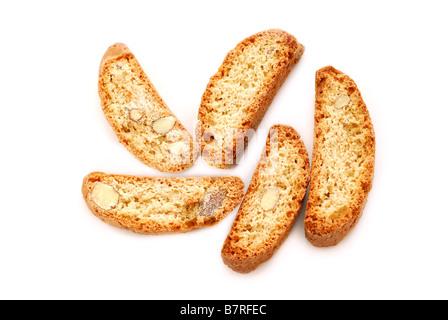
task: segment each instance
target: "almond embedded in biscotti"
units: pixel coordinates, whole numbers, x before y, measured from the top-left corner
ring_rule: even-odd
[[[348,105],[350,101],[350,97],[347,95],[341,95],[337,97],[334,103],[334,107],[337,109],[340,109]]]
[[[263,194],[260,205],[265,210],[270,210],[274,209],[277,204],[279,196],[279,192],[277,188],[267,188]]]
[[[212,193],[207,193],[204,197],[200,203],[198,215],[203,216],[212,216],[216,210],[220,207],[227,194],[226,190],[223,189]]]
[[[143,110],[139,109],[131,109],[129,112],[129,119],[133,121],[138,122],[143,118],[144,114]]]
[[[119,201],[119,195],[117,191],[111,186],[107,184],[101,182],[97,182],[94,186],[92,192],[92,199],[95,203],[97,205],[104,210],[108,210],[112,209],[116,207]]]
[[[171,116],[166,116],[168,117],[163,117],[153,122],[153,127],[154,131],[160,134],[165,134],[169,132],[173,127],[176,121],[176,119],[175,118]]]
[[[174,142],[169,145],[168,148],[168,149],[171,154],[178,155],[182,155],[188,152],[189,150],[189,146],[187,146],[187,144],[181,141],[177,141],[179,142]]]

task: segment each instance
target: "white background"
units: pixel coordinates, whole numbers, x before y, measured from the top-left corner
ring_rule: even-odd
[[[447,236],[448,217],[447,156],[448,77],[447,11],[443,1],[207,1],[0,1],[1,172],[0,241],[0,299],[447,299],[448,271]],[[281,28],[294,35],[307,49],[275,98],[240,164],[232,170],[213,169],[200,159],[193,167],[183,172],[181,176],[238,175],[248,184],[270,126],[277,123],[292,125],[301,135],[311,156],[312,150],[315,70],[331,64],[355,80],[370,111],[376,134],[377,151],[374,184],[362,218],[356,228],[335,248],[314,248],[303,236],[303,209],[288,238],[272,258],[250,274],[237,274],[221,263],[220,250],[237,210],[217,225],[178,235],[146,236],[116,229],[102,222],[90,213],[81,195],[82,178],[91,171],[152,176],[164,175],[139,162],[120,144],[101,111],[97,88],[98,66],[107,46],[122,41],[129,46],[168,105],[192,133],[200,100],[209,79],[218,69],[226,53],[245,37],[269,28]]]

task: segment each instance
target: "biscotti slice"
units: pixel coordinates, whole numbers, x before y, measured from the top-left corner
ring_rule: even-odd
[[[236,177],[143,177],[107,174],[99,172],[92,172],[83,179],[82,193],[86,202],[92,213],[108,224],[142,234],[152,234],[185,232],[202,227],[214,225],[223,219],[239,205],[244,195],[244,184],[240,178]]]
[[[311,179],[305,219],[305,236],[314,245],[320,247],[333,246],[340,242],[356,224],[360,218],[372,186],[375,154],[375,139],[373,127],[368,110],[354,81],[345,74],[329,66],[316,71],[316,90],[314,136]]]
[[[212,166],[227,169],[233,166],[242,155],[249,140],[255,131],[276,94],[294,65],[298,62],[305,48],[291,35],[284,31],[276,29],[271,29],[253,35],[245,39],[227,54],[217,73],[210,80],[202,97],[198,115],[199,122],[196,131],[197,138],[200,142],[202,157]]]
[[[179,172],[191,166],[197,154],[194,147],[193,138],[164,102],[134,56],[126,45],[117,43],[108,48],[102,59],[99,72],[99,93],[104,113],[108,121],[114,130],[120,142],[135,156],[145,164],[162,172]]]
[[[274,125],[271,129],[263,152],[231,229],[224,243],[222,250],[222,258],[225,264],[236,272],[245,273],[251,272],[261,263],[269,259],[286,238],[298,214],[303,199],[305,195],[310,176],[310,165],[307,151],[298,133],[291,127],[283,125]]]

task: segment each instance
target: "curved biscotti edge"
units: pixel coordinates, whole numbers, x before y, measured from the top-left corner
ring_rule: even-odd
[[[244,184],[241,178],[235,176],[221,177],[190,177],[186,178],[182,177],[145,177],[137,176],[108,174],[101,172],[92,172],[84,177],[82,185],[82,195],[88,207],[93,214],[104,222],[114,227],[124,229],[141,234],[161,234],[182,233],[208,226],[212,226],[221,221],[241,203],[244,195]],[[98,206],[91,198],[91,193],[96,182],[102,182],[111,178],[118,181],[132,181],[149,183],[153,182],[164,183],[171,181],[183,181],[183,179],[196,179],[198,183],[211,182],[214,187],[220,188],[224,188],[228,191],[220,207],[214,212],[213,216],[208,217],[198,217],[195,221],[183,226],[175,226],[171,229],[153,227],[149,228],[141,223],[135,221],[121,214],[117,214],[117,210],[105,210]]]
[[[279,248],[288,236],[296,220],[302,204],[310,178],[310,165],[309,156],[305,145],[300,136],[293,127],[285,125],[275,125],[270,128],[270,132],[266,144],[259,162],[255,170],[243,200],[231,229],[224,242],[221,252],[221,256],[224,263],[226,265],[234,271],[240,273],[248,273],[253,271],[262,263],[270,259],[278,248]],[[244,216],[247,208],[245,204],[255,191],[259,184],[259,175],[262,168],[262,164],[266,158],[266,155],[270,154],[271,139],[278,139],[279,144],[283,141],[277,136],[271,134],[276,131],[282,132],[284,136],[288,136],[291,142],[295,144],[300,156],[304,162],[304,167],[301,169],[303,178],[303,182],[300,186],[302,198],[298,198],[290,210],[294,213],[285,221],[286,226],[278,239],[273,243],[266,244],[257,250],[253,250],[243,253],[239,248],[235,248],[234,243],[235,239],[234,235],[239,220]]]
[[[192,136],[172,111],[166,104],[146,74],[135,56],[125,43],[116,43],[108,47],[101,60],[99,69],[98,84],[98,91],[101,102],[101,106],[107,120],[115,132],[120,143],[125,146],[128,151],[144,164],[161,172],[172,173],[176,173],[181,172],[189,168],[193,165],[199,154],[199,148],[195,143]],[[110,110],[108,103],[110,97],[103,89],[106,79],[108,75],[107,70],[109,65],[114,63],[121,59],[126,59],[132,62],[136,67],[138,71],[138,77],[145,85],[155,104],[176,119],[176,125],[190,137],[189,148],[190,152],[187,161],[178,161],[174,162],[168,161],[161,162],[153,159],[144,152],[135,147],[132,142],[125,138],[121,131],[121,125],[114,120],[109,116]]]
[[[311,177],[307,207],[306,209],[304,226],[306,239],[314,246],[319,247],[325,247],[334,246],[343,240],[356,225],[360,219],[368,199],[368,195],[372,188],[373,183],[375,160],[375,134],[372,121],[367,107],[361,95],[361,93],[356,83],[347,75],[332,66],[326,66],[316,71],[315,83],[316,89],[316,97],[320,89],[320,84],[325,78],[330,76],[339,79],[340,82],[345,81],[350,84],[354,91],[352,95],[359,105],[359,110],[364,119],[363,129],[367,132],[366,137],[366,143],[369,147],[366,155],[364,169],[361,174],[359,193],[360,197],[356,200],[352,201],[348,204],[349,210],[346,218],[337,223],[329,224],[323,222],[314,215],[314,208],[316,204],[312,195],[315,187],[315,182],[320,178],[313,168],[318,168],[322,161],[322,151],[316,140],[316,134],[321,134],[317,130],[317,123],[321,115],[318,115],[320,106],[316,98],[315,131],[315,137],[313,145],[313,149]]]
[[[210,79],[202,96],[198,114],[199,128],[197,132],[200,149],[205,161],[210,165],[222,169],[229,169],[235,166],[238,160],[238,156],[242,155],[241,149],[245,150],[251,137],[250,132],[256,131],[267,110],[271,104],[274,98],[293,68],[299,61],[303,54],[305,48],[294,36],[283,30],[279,29],[269,29],[257,33],[246,38],[239,42],[236,47],[227,53],[224,60],[216,73]],[[216,81],[224,77],[227,69],[232,60],[236,59],[242,48],[253,43],[256,38],[269,37],[279,39],[289,46],[289,56],[287,61],[279,62],[280,67],[278,73],[266,82],[264,86],[267,90],[265,95],[256,99],[248,109],[248,114],[251,121],[244,124],[236,130],[233,145],[222,149],[217,161],[211,157],[209,158],[204,151],[207,144],[202,138],[207,126],[202,126],[205,122],[205,115],[208,113],[207,108],[211,100],[212,91],[209,89],[214,86]],[[226,163],[227,159],[233,159],[230,163]]]

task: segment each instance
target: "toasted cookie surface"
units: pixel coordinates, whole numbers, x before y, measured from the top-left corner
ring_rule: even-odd
[[[274,125],[271,129],[263,152],[231,229],[224,243],[222,250],[222,256],[224,263],[236,272],[245,273],[253,271],[259,264],[269,259],[287,237],[300,209],[310,177],[310,167],[308,153],[298,133],[291,127],[283,125]]]
[[[162,172],[180,172],[191,166],[196,158],[197,152],[194,146],[193,138],[168,107],[162,99],[136,59],[127,46],[120,42],[109,47],[102,59],[99,72],[99,93],[104,113],[108,121],[114,130],[120,142],[135,156],[145,164]]]
[[[82,186],[82,193],[87,204],[92,213],[108,224],[142,234],[151,234],[184,232],[206,226],[214,225],[223,219],[238,206],[244,196],[244,184],[239,177],[220,177],[216,178],[206,177],[143,177],[107,174],[100,172],[92,172],[84,178]]]
[[[202,97],[198,115],[199,124],[195,132],[200,143],[203,158],[211,165],[220,168],[229,168],[234,165],[242,154],[250,138],[254,133],[277,92],[285,80],[294,65],[298,62],[305,48],[291,35],[284,31],[276,29],[271,29],[253,35],[243,40],[232,50],[228,53],[218,71],[210,80]]]
[[[316,72],[316,91],[314,136],[311,177],[305,220],[305,236],[313,245],[322,247],[335,245],[341,241],[356,224],[361,216],[369,192],[372,186],[375,157],[375,134],[368,110],[354,81],[344,73],[328,65]]]

